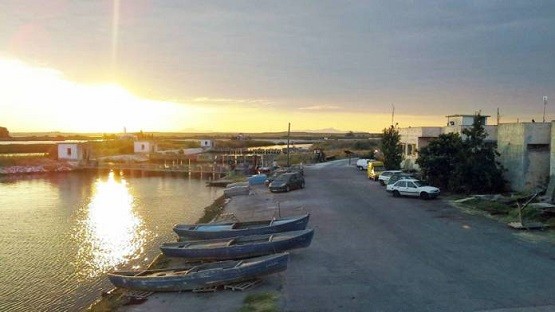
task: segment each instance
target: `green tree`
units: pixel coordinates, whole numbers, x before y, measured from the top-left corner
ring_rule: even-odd
[[[394,126],[389,126],[391,127],[383,129],[383,135],[381,143],[381,150],[383,154],[384,160],[384,166],[389,170],[395,170],[399,169],[402,159],[402,147],[400,144],[400,135],[398,131]]]
[[[416,162],[420,167],[423,178],[433,185],[443,188],[449,188],[452,177],[464,154],[463,141],[458,133],[439,134],[439,137],[430,141],[428,145],[420,149],[418,158]]]
[[[457,165],[450,183],[451,189],[458,192],[471,193],[477,192],[484,193],[498,192],[503,190],[506,182],[503,178],[503,167],[497,160],[499,154],[496,150],[494,145],[485,141],[487,134],[483,123],[483,119],[479,114],[474,117],[473,126],[462,131],[464,136],[463,145],[464,153]]]

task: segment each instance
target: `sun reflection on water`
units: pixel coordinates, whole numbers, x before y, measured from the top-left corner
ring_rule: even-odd
[[[86,276],[97,276],[139,257],[142,253],[142,248],[147,234],[144,228],[142,219],[134,212],[133,207],[134,200],[126,181],[123,177],[117,177],[111,172],[106,180],[98,179],[94,182],[92,197],[86,208],[86,215],[80,224],[78,238],[80,242],[78,253],[78,266],[80,273]]]

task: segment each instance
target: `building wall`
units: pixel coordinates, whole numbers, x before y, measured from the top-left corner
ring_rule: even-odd
[[[200,140],[200,146],[203,148],[208,148],[213,147],[213,141],[211,140],[206,140],[202,139],[204,140]]]
[[[550,123],[515,123],[495,125],[486,125],[485,130],[488,134],[486,141],[496,142],[497,150],[500,154],[499,160],[505,169],[504,175],[511,189],[515,191],[530,191],[540,187],[545,187],[550,175],[555,178],[555,150],[550,149],[555,143],[555,130]],[[443,127],[420,127],[399,129],[404,150],[404,160],[402,164],[402,169],[419,169],[415,162],[419,154],[409,152],[422,148],[441,133],[457,133],[462,134],[463,129],[471,127],[473,119],[469,116],[453,116],[449,121],[454,121],[452,125]],[[550,186],[555,199],[555,180]]]
[[[61,143],[57,145],[58,149],[58,159],[63,160],[69,160],[73,161],[82,160],[83,158],[83,150],[82,146],[78,143]]]
[[[447,116],[447,126],[453,126],[457,127],[464,126],[472,126],[474,121],[475,115],[449,115],[451,116]],[[482,122],[482,124],[486,125],[488,116],[481,116]]]
[[[418,166],[415,162],[418,156],[418,150],[428,145],[429,142],[434,138],[438,137],[441,132],[442,127],[411,127],[407,128],[403,128],[399,129],[400,138],[400,142],[403,148],[403,160],[400,167],[406,170],[419,170]]]
[[[499,160],[505,169],[504,176],[513,191],[529,191],[541,186],[545,186],[550,170],[550,165],[551,123],[512,123],[510,124],[499,124],[498,131],[497,149],[500,154]]]
[[[134,144],[134,152],[137,153],[153,153],[157,151],[157,146],[155,143],[148,141],[135,141]]]
[[[472,125],[468,126],[469,125],[460,125],[458,126],[447,126],[442,128],[441,131],[442,134],[454,133],[458,133],[461,137],[461,138],[465,139],[465,134],[464,136],[462,132],[464,129],[468,129],[472,128]],[[487,134],[485,141],[493,142],[497,141],[497,134],[498,130],[496,125],[486,125],[485,124],[484,129]]]

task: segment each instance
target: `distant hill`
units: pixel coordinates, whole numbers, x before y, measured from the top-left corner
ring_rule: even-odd
[[[248,139],[282,139],[287,138],[287,131],[279,132],[262,132],[258,133],[236,132],[144,132],[144,134],[152,135],[155,138],[168,138],[191,139],[232,139],[236,138],[240,135]],[[17,133],[11,133],[11,140],[49,140],[72,139],[83,139],[92,138],[96,139],[104,137],[104,135],[114,135],[111,133],[80,133],[58,132],[21,132]],[[311,140],[312,139],[335,138],[370,138],[381,137],[381,133],[354,132],[348,136],[349,132],[345,132],[332,129],[322,129],[320,130],[294,131],[290,133],[290,138]]]

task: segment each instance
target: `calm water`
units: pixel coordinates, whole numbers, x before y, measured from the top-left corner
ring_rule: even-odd
[[[144,268],[160,252],[158,247],[162,242],[176,240],[171,227],[176,223],[195,223],[200,217],[205,207],[223,193],[220,189],[205,187],[205,181],[180,177],[137,177],[112,174],[65,173],[53,175],[0,178],[0,311],[80,311],[99,297],[101,291],[110,289],[111,285],[106,277],[106,272],[115,268]]]

